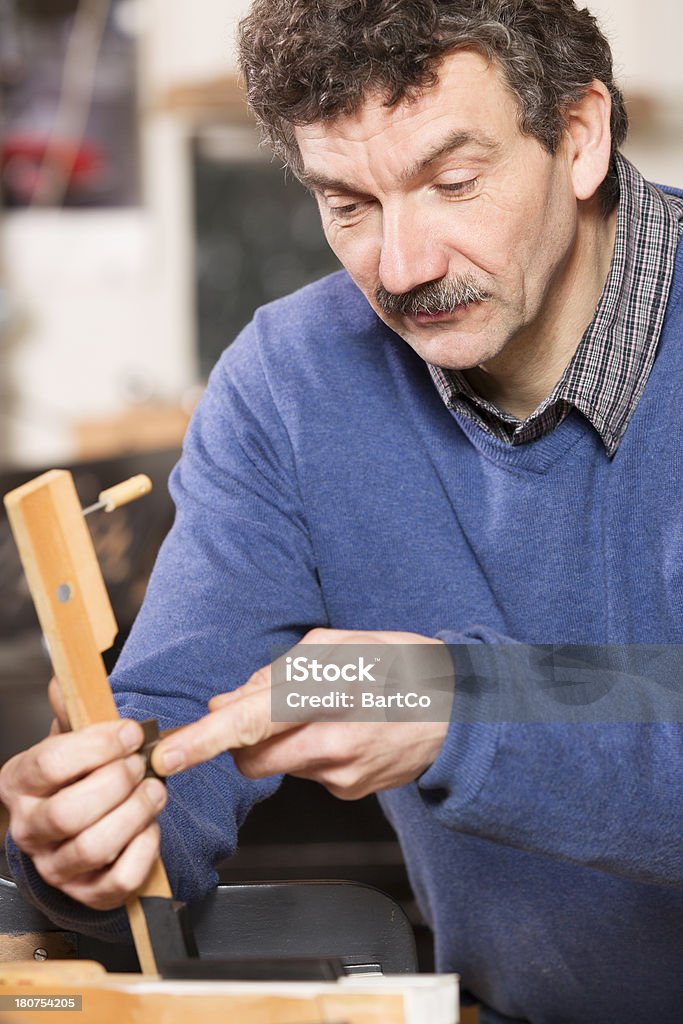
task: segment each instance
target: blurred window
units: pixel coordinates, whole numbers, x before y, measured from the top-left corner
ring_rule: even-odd
[[[5,207],[47,206],[104,207],[137,205],[139,201],[139,163],[136,48],[131,13],[135,0],[0,0],[0,77],[2,112],[2,198]]]

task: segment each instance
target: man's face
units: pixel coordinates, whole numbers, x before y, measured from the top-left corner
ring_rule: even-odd
[[[552,158],[535,139],[519,133],[517,103],[504,84],[500,71],[475,51],[460,51],[444,58],[436,85],[414,100],[385,108],[383,96],[371,96],[356,114],[295,129],[304,169],[303,179],[317,197],[328,243],[380,317],[427,361],[444,367],[464,369],[489,363],[506,350],[505,360],[538,345],[572,300],[573,256],[579,214],[564,146]]]

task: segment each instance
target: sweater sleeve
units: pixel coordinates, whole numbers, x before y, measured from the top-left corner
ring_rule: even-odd
[[[439,635],[448,644],[455,664],[456,688],[452,719],[439,756],[417,783],[423,800],[443,826],[494,842],[580,864],[647,883],[677,886],[683,885],[683,864],[680,853],[683,813],[680,795],[683,778],[683,697],[680,686],[683,664],[683,648],[679,645],[529,645],[514,643],[486,628],[475,627],[463,634],[445,632]]]
[[[190,722],[206,714],[209,697],[238,686],[313,627],[327,625],[314,557],[298,493],[296,471],[287,433],[275,407],[259,355],[258,328],[252,324],[228,350],[215,369],[187,435],[182,458],[171,476],[170,487],[177,511],[174,525],[160,551],[142,608],[110,681],[121,715],[138,719],[157,718],[162,729]],[[201,899],[217,881],[215,865],[236,850],[237,832],[252,805],[274,792],[280,779],[248,780],[237,771],[230,755],[225,754],[168,780],[169,803],[160,817],[163,856],[175,897],[189,902]],[[123,913],[97,915],[76,904],[44,884],[29,861],[9,840],[8,857],[17,883],[53,920],[105,938],[118,938],[127,931]]]

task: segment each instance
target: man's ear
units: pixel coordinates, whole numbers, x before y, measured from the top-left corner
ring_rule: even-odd
[[[601,81],[594,80],[580,100],[569,107],[565,112],[567,149],[569,168],[577,200],[587,200],[592,198],[607,175],[611,156],[611,97],[608,89]]]

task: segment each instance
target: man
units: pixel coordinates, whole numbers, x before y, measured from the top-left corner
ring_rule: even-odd
[[[490,1021],[674,1022],[683,1004],[683,869],[679,783],[683,737],[680,724],[660,721],[656,688],[621,659],[626,644],[679,644],[683,636],[682,435],[679,390],[683,320],[682,197],[650,186],[618,152],[627,130],[622,98],[613,80],[610,51],[591,16],[566,0],[280,0],[257,0],[241,30],[241,52],[250,101],[272,144],[317,198],[327,239],[347,270],[264,309],[219,362],[171,482],[179,513],[113,681],[123,717],[158,717],[161,727],[202,719],[159,745],[154,763],[170,780],[161,847],[176,891],[184,899],[198,899],[214,881],[213,864],[234,850],[237,829],[253,803],[273,792],[280,772],[314,778],[345,799],[375,791],[401,839],[416,895],[435,933],[438,968],[458,971]],[[7,764],[0,779],[0,796],[12,810],[10,860],[19,881],[54,918],[115,935],[124,927],[118,908],[143,878],[159,846],[155,817],[167,798],[158,780],[141,781],[140,728],[131,721],[50,738]],[[315,723],[294,727],[270,722],[271,651],[303,639],[308,643],[454,644],[457,684],[451,723]],[[545,681],[558,667],[542,644],[614,645],[640,716],[631,722],[551,721],[501,713],[494,701],[509,700],[514,671]],[[470,700],[470,721],[457,712]]]

